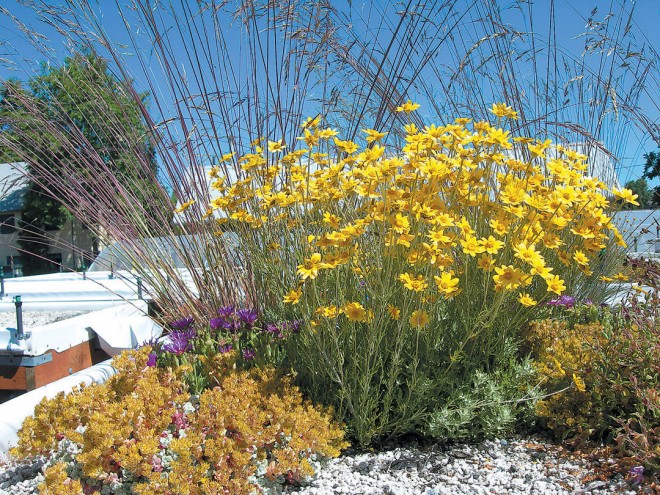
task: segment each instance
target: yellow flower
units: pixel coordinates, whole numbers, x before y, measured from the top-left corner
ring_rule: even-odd
[[[321,258],[321,254],[315,252],[310,258],[305,260],[303,264],[299,265],[298,266],[297,274],[301,276],[303,280],[308,278],[313,279],[317,277],[319,269],[322,268]]]
[[[621,272],[620,272],[613,276],[613,279],[620,282],[624,282],[628,281],[629,277]]]
[[[518,116],[517,112],[512,109],[513,108],[503,103],[494,103],[489,111],[500,118],[510,118],[516,120]]]
[[[392,319],[397,320],[400,318],[401,310],[395,306],[391,304],[387,306],[387,310]]]
[[[573,373],[572,376],[573,382],[578,390],[581,392],[585,392],[586,391],[586,387],[584,382],[582,378]]]
[[[636,200],[638,197],[638,195],[634,194],[630,189],[624,188],[621,189],[613,188],[612,193],[619,198],[624,200],[624,201],[633,205],[639,206],[639,204]]]
[[[425,290],[428,286],[423,276],[419,275],[413,278],[411,274],[407,273],[403,273],[398,278],[404,285],[404,287],[408,289],[416,292],[420,292]]]
[[[487,238],[483,238],[479,240],[480,245],[483,247],[486,253],[495,255],[504,246],[504,242],[498,240],[491,235]]]
[[[535,249],[534,244],[528,245],[524,243],[520,243],[514,247],[515,257],[520,259],[532,265],[539,262],[543,259],[539,253]]]
[[[339,225],[340,219],[337,215],[332,214],[328,212],[325,212],[323,217],[323,221],[335,229],[339,229]]]
[[[479,259],[477,263],[478,267],[486,271],[489,271],[492,267],[494,263],[494,262],[493,258],[489,255],[487,254],[483,254]]]
[[[474,257],[478,254],[482,253],[486,250],[481,243],[477,239],[477,238],[471,235],[467,235],[465,239],[460,241],[463,248],[464,253]]]
[[[376,142],[382,139],[387,133],[383,132],[380,132],[373,129],[363,129],[363,132],[367,134],[366,140],[368,144],[369,143]]]
[[[457,286],[460,281],[458,278],[453,278],[451,273],[447,272],[442,272],[441,277],[433,276],[439,291],[443,293],[447,299],[452,297],[457,294],[460,290]]]
[[[410,113],[418,109],[421,105],[417,103],[413,103],[410,99],[407,102],[402,105],[397,107],[395,111],[400,112]]]
[[[578,250],[577,249],[573,255],[573,259],[580,265],[585,266],[589,264],[589,259],[582,251]]]
[[[501,289],[512,290],[518,287],[524,279],[525,273],[509,264],[508,266],[495,267],[496,274],[493,277],[496,284],[496,289],[501,290]]]
[[[174,210],[177,214],[186,210],[195,203],[195,200],[190,200],[186,202],[181,204],[179,207]]]
[[[302,295],[302,288],[297,288],[299,289],[291,289],[284,297],[283,301],[284,303],[293,304],[298,304]]]
[[[410,228],[410,225],[408,216],[398,213],[389,220],[392,225],[394,231],[398,234],[407,234]]]
[[[283,151],[285,148],[283,141],[268,141],[268,148],[269,152],[274,153]]]
[[[319,131],[318,134],[319,138],[323,139],[327,139],[331,137],[335,136],[339,133],[336,130],[329,128]]]
[[[534,306],[538,304],[538,302],[531,297],[528,293],[521,293],[519,296],[518,300],[523,306],[530,307]]]
[[[538,275],[542,278],[545,279],[551,276],[550,272],[554,269],[549,267],[545,266],[545,262],[542,258],[532,263],[531,275]]]
[[[334,142],[338,149],[345,152],[350,154],[355,152],[359,148],[357,144],[351,141],[343,141],[336,138],[335,137]]]
[[[361,304],[357,302],[352,302],[344,305],[343,311],[346,316],[350,321],[354,321],[361,322],[365,321],[367,316],[367,312]]]
[[[549,292],[553,292],[557,294],[557,295],[561,295],[566,289],[564,282],[558,275],[554,275],[546,278],[547,289]]]
[[[417,328],[421,328],[426,326],[429,322],[429,316],[425,311],[421,310],[414,310],[409,320],[411,326]]]

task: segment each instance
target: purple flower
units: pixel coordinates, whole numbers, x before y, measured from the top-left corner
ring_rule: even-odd
[[[641,483],[644,479],[644,466],[636,466],[629,469],[628,474],[630,477],[631,484],[636,485]]]
[[[302,320],[294,320],[290,322],[289,321],[289,326],[293,334],[294,333],[298,333],[300,329],[301,323],[302,325]]]
[[[250,361],[254,359],[256,355],[256,353],[253,349],[247,348],[242,350],[243,357],[246,361]]]
[[[258,317],[258,313],[254,310],[248,309],[239,309],[236,313],[240,320],[250,327],[254,324]]]
[[[269,333],[273,334],[276,338],[283,338],[283,335],[281,330],[277,324],[271,323],[266,326],[266,332]],[[286,323],[283,323],[281,327],[286,328]]]
[[[228,319],[234,315],[235,310],[234,306],[225,306],[227,307],[223,307],[218,310],[218,314],[221,318]]]
[[[220,354],[224,354],[229,352],[231,351],[233,347],[232,344],[225,344],[219,346],[218,351]]]
[[[194,319],[190,316],[188,317],[182,318],[171,322],[170,326],[174,329],[177,330],[186,330],[190,328],[194,323]]]
[[[209,324],[211,329],[214,330],[218,330],[219,328],[223,328],[225,323],[227,323],[225,319],[217,317],[215,318],[211,318]]]
[[[550,300],[546,305],[553,306],[560,306],[564,307],[568,309],[572,308],[575,304],[575,298],[571,296],[563,295],[558,298]]]
[[[226,330],[227,330],[232,333],[237,331],[238,329],[238,325],[235,321],[231,320],[229,321],[225,320],[221,320],[221,327]]]
[[[157,355],[153,352],[148,355],[147,366],[150,367],[155,367],[156,365],[157,359]]]
[[[163,350],[164,350],[173,354],[180,355],[191,349],[192,345],[192,339],[197,335],[193,329],[187,329],[189,330],[173,331],[168,335],[169,342],[163,345]]]

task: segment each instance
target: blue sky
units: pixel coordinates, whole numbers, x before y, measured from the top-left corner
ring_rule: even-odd
[[[559,32],[562,37],[559,43],[567,50],[579,54],[583,44],[583,39],[574,37],[584,31],[584,26],[594,7],[598,9],[597,18],[607,12],[610,6],[610,1],[597,0],[587,1],[556,0],[551,4],[551,0],[534,1],[534,9],[544,12],[554,5]],[[5,63],[0,63],[0,79],[11,77],[23,79],[34,73],[34,68],[46,58],[24,41],[25,36],[6,16],[0,13],[0,59],[5,59]],[[660,51],[660,2],[656,0],[636,0],[635,7],[634,28],[638,30],[638,41],[643,41]],[[642,175],[643,153],[656,149],[656,145],[642,132],[632,129],[621,158],[620,175],[622,182]],[[0,9],[5,8],[22,22],[40,32],[49,38],[49,45],[55,49],[50,55],[55,62],[62,60],[67,52],[67,47],[58,34],[35,18],[32,10],[24,7],[17,0],[2,0]],[[130,45],[125,29],[117,12],[114,1],[100,0],[95,4],[102,15],[103,27],[117,43]],[[651,120],[660,126],[660,114],[658,102],[651,101],[648,96],[642,96],[639,105]],[[369,9],[369,2],[353,2],[353,9]],[[541,23],[533,28],[542,34],[547,33],[548,24]],[[137,89],[146,89],[146,84],[139,75],[135,77]],[[178,59],[187,60],[182,46],[180,52],[175,54]],[[11,72],[7,68],[7,59],[19,69]],[[198,2],[190,0],[191,7],[196,8]],[[512,5],[514,0],[508,0],[502,4]],[[613,0],[617,3],[628,0]],[[139,69],[131,72],[139,73]],[[131,60],[130,54],[127,60]]]

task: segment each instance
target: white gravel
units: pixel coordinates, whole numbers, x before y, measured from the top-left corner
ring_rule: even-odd
[[[23,311],[22,316],[24,328],[30,328],[60,321],[78,316],[87,312],[88,311],[42,311],[38,312],[34,311],[30,312]],[[0,312],[0,328],[16,328],[16,315],[14,311],[8,312]]]
[[[423,447],[411,445],[386,451],[341,456],[323,468],[313,483],[300,489],[287,488],[286,493],[305,495],[419,495],[494,494],[533,495],[586,494],[601,495],[608,494],[631,495],[637,493],[620,476],[608,481],[592,481],[584,478],[595,473],[585,461],[561,456],[556,446],[529,439],[487,441],[474,445],[461,445],[447,449],[439,446]],[[44,479],[41,473],[43,458],[31,462],[25,462],[0,468],[0,494],[37,494],[36,486]],[[602,459],[605,464],[615,461]]]

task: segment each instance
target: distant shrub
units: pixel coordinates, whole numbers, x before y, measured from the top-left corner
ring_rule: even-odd
[[[651,291],[643,297],[631,295],[618,310],[597,309],[592,305],[575,308],[571,320],[546,320],[533,323],[527,338],[538,372],[545,379],[544,388],[549,392],[559,392],[540,401],[537,406],[537,413],[543,426],[559,439],[577,442],[604,441],[616,446],[621,455],[631,456],[648,468],[657,471],[660,467],[660,304],[657,291]]]
[[[47,494],[83,493],[124,494],[243,494],[281,491],[281,484],[302,484],[315,474],[321,462],[330,457],[335,457],[347,446],[340,428],[330,421],[331,411],[317,408],[303,401],[299,391],[290,384],[290,380],[269,370],[234,371],[236,359],[235,351],[218,356],[212,368],[219,386],[204,391],[198,396],[189,394],[181,378],[183,370],[163,370],[147,365],[151,349],[146,347],[137,351],[126,352],[113,361],[119,372],[102,385],[94,385],[69,394],[43,400],[36,408],[34,417],[28,418],[19,432],[19,442],[12,454],[18,456],[44,454],[50,457],[40,492]]]

